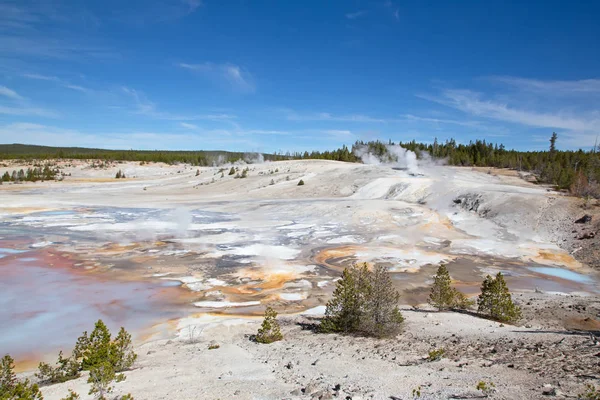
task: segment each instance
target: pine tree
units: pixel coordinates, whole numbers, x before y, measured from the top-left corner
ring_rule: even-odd
[[[342,274],[341,279],[337,281],[335,290],[331,299],[326,306],[325,316],[321,323],[321,330],[324,332],[335,332],[348,333],[358,331],[362,311],[364,307],[365,295],[368,291],[368,265],[365,263],[360,266],[356,265],[345,268]]]
[[[493,319],[504,322],[515,322],[521,318],[521,309],[513,303],[510,293],[502,274],[499,272],[494,279],[489,274],[485,279],[481,288],[481,293],[477,301],[478,305],[478,312],[489,315]]]
[[[389,336],[397,332],[404,319],[398,307],[400,295],[393,285],[390,275],[384,266],[376,266],[373,271],[369,274],[369,280],[368,291],[365,297],[364,312],[360,322],[360,330],[363,334],[380,337]]]
[[[429,296],[428,303],[440,311],[450,308],[452,306],[453,302],[454,293],[450,285],[451,283],[451,279],[448,271],[445,265],[443,263],[438,269],[436,274],[434,277],[434,283]]]
[[[106,395],[111,394],[114,388],[112,385],[114,381],[119,382],[125,379],[124,374],[116,374],[114,367],[109,361],[102,361],[92,367],[87,381],[91,386],[89,393],[90,395],[94,395],[96,400],[106,400]]]
[[[267,344],[277,341],[282,340],[283,336],[280,330],[280,327],[276,319],[277,313],[273,308],[267,307],[265,311],[264,318],[261,327],[258,332],[255,338],[256,342]]]
[[[110,361],[111,343],[111,335],[108,329],[102,320],[98,320],[95,325],[94,329],[90,335],[87,346],[83,352],[82,368],[85,370],[89,370],[96,365],[101,363]]]
[[[122,326],[119,332],[113,343],[111,345],[111,361],[114,366],[116,372],[119,372],[127,370],[131,368],[137,358],[137,354],[134,353],[132,343],[131,336]]]

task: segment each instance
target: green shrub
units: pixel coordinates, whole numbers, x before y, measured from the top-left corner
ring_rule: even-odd
[[[280,330],[280,327],[276,319],[277,315],[276,311],[270,307],[267,307],[265,311],[264,319],[260,328],[255,338],[256,342],[267,344],[277,341],[282,340],[283,336]]]
[[[61,351],[55,368],[46,363],[40,363],[36,375],[42,384],[50,384],[63,382],[80,377],[81,370],[92,370],[95,366],[106,363],[110,364],[115,373],[121,372],[130,369],[138,357],[133,350],[131,336],[122,326],[115,339],[111,341],[111,334],[102,320],[98,320],[92,333],[88,336],[87,330],[78,339],[70,357],[64,358]]]
[[[477,301],[478,307],[478,312],[486,314],[493,319],[503,322],[513,322],[518,321],[521,317],[521,309],[513,303],[510,293],[502,274],[499,272],[494,279],[489,274],[485,279],[481,288],[481,293]]]
[[[89,393],[90,395],[94,395],[95,399],[100,400],[106,400],[106,395],[111,394],[114,388],[112,385],[115,381],[118,382],[123,381],[126,377],[122,374],[117,374],[113,365],[109,361],[104,361],[93,365],[90,370],[89,376],[87,381],[91,387]]]
[[[428,355],[427,361],[431,362],[440,360],[444,357],[445,353],[445,349],[443,348],[439,348],[441,349],[435,349],[430,351]]]
[[[27,379],[21,381],[17,380],[14,370],[14,361],[7,353],[0,361],[0,400],[43,400],[43,397],[39,389],[38,385],[29,383],[31,382]]]
[[[298,183],[297,185],[299,186],[303,186],[305,184],[303,180],[301,179]]]
[[[586,389],[584,393],[578,394],[577,398],[583,400],[600,400],[600,390],[598,390],[595,386],[591,384],[586,384]]]
[[[412,398],[415,399],[419,399],[421,396],[421,386],[416,387],[418,388],[413,388],[412,393]]]
[[[63,400],[79,400],[80,398],[80,396],[75,392],[71,389],[69,389],[69,393],[67,397],[60,399]]]
[[[360,333],[369,336],[375,336],[380,337],[394,335],[404,320],[398,307],[399,293],[395,290],[389,274],[384,266],[376,266],[372,272],[364,262],[361,266],[354,265],[344,270],[331,299],[327,304],[324,318],[321,323],[320,328],[322,332]]]
[[[235,168],[232,166],[228,174],[229,175],[234,175],[236,172]]]
[[[56,367],[53,367],[41,361],[38,367],[38,371],[35,375],[40,381],[43,384],[50,384],[66,382],[66,381],[78,378],[80,374],[81,365],[73,356],[65,358],[60,350]]]
[[[480,391],[486,396],[488,396],[494,392],[495,392],[495,384],[492,382],[479,381],[476,387],[476,389]]]
[[[463,310],[469,309],[475,305],[475,301],[471,299],[470,299],[463,293],[454,288],[452,289],[453,293],[453,301],[451,305],[451,308]]]

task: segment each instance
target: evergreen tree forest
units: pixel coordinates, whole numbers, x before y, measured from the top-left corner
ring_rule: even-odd
[[[506,149],[504,145],[480,140],[472,141],[467,144],[459,144],[453,138],[440,143],[437,139],[428,144],[414,141],[404,142],[358,141],[349,148],[345,145],[335,150],[290,153],[262,154],[263,160],[270,161],[297,159],[318,159],[348,162],[361,162],[360,154],[370,153],[384,162],[390,159],[389,145],[398,145],[415,153],[419,159],[430,158],[434,160],[440,160],[449,165],[506,168],[533,173],[539,183],[550,184],[561,190],[568,190],[575,195],[583,197],[600,197],[600,155],[595,148],[589,151],[579,150],[560,151],[555,148],[561,138],[554,132],[549,138],[548,151],[521,151]],[[110,150],[79,148],[65,148],[14,144],[12,145],[0,145],[0,159],[40,160],[57,159],[92,159],[116,161],[163,162],[171,164],[186,163],[198,166],[208,166],[234,162],[248,158],[248,153],[219,151],[160,151]]]

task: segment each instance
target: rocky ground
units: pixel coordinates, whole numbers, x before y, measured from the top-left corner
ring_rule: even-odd
[[[294,316],[280,317],[284,340],[270,345],[256,344],[249,339],[258,327],[259,321],[232,321],[207,327],[196,337],[148,342],[137,348],[139,360],[125,381],[116,385],[116,393],[131,393],[139,399],[413,399],[413,389],[421,393],[420,399],[459,399],[476,398],[511,399],[574,398],[585,390],[585,383],[596,383],[600,377],[600,347],[595,329],[581,331],[581,324],[595,319],[600,311],[600,301],[594,297],[564,296],[541,293],[521,293],[514,296],[525,312],[521,326],[503,325],[468,313],[434,312],[429,309],[407,308],[403,311],[406,321],[403,332],[394,338],[380,340],[360,337],[317,334],[313,330],[319,319],[313,316]],[[84,395],[88,390],[83,377],[78,380],[42,388],[46,399],[59,399],[71,388]],[[444,349],[442,360],[428,361],[429,351]],[[489,393],[483,393],[475,387],[482,381],[495,388]],[[208,345],[218,343],[219,349],[209,350]],[[578,330],[571,325],[579,320]]]

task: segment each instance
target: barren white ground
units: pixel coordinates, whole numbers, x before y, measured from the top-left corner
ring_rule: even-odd
[[[156,249],[152,254],[177,258],[189,253],[197,254],[197,263],[232,256],[247,266],[221,276],[218,270],[177,269],[162,265],[149,265],[148,274],[159,279],[176,279],[203,298],[194,303],[201,313],[179,321],[172,340],[149,341],[138,346],[139,363],[116,388],[119,393],[131,392],[138,399],[246,398],[251,399],[311,398],[312,394],[297,391],[312,383],[324,391],[339,383],[344,394],[355,398],[409,398],[412,389],[425,384],[424,398],[442,398],[472,390],[479,380],[492,380],[508,398],[537,398],[520,384],[536,378],[520,371],[450,367],[450,361],[403,366],[373,356],[373,350],[363,359],[355,355],[363,344],[372,350],[374,341],[313,334],[292,323],[285,327],[286,340],[266,347],[252,343],[244,335],[256,332],[256,319],[209,315],[209,311],[244,309],[273,303],[284,308],[296,304],[322,306],[339,272],[330,264],[325,274],[309,261],[342,258],[388,264],[392,272],[405,274],[407,288],[417,288],[430,281],[413,279],[423,267],[472,256],[476,273],[471,280],[480,281],[485,274],[503,270],[531,291],[543,280],[559,285],[560,291],[588,293],[596,288],[596,275],[557,245],[556,222],[573,216],[567,215],[569,199],[515,177],[433,165],[421,166],[416,175],[382,165],[368,165],[321,161],[290,161],[249,165],[249,178],[237,179],[216,168],[127,163],[100,170],[78,161],[63,171],[72,175],[63,182],[0,186],[0,218],[15,226],[39,228],[38,246],[52,246],[56,236],[67,238],[76,233],[101,239],[98,246],[108,243],[130,244],[149,243],[165,234],[178,246],[176,251]],[[450,336],[454,334],[485,338],[508,337],[530,328],[509,328],[471,316],[447,313],[434,314],[406,311],[406,333],[415,336],[422,332]],[[219,288],[250,283],[262,284],[269,290],[258,298],[234,296]],[[46,399],[59,399],[71,386],[81,394],[88,393],[84,378],[76,381],[44,388]],[[507,267],[486,264],[486,259],[506,260]],[[396,359],[414,359],[418,355],[397,351]],[[43,214],[43,211],[78,210],[75,214]],[[551,268],[542,272],[527,269],[529,264]],[[207,344],[215,339],[222,347],[208,351]],[[117,169],[124,171],[128,179],[114,180]],[[192,336],[195,344],[186,343]],[[305,186],[296,185],[301,178]],[[322,312],[322,307],[309,312]]]

